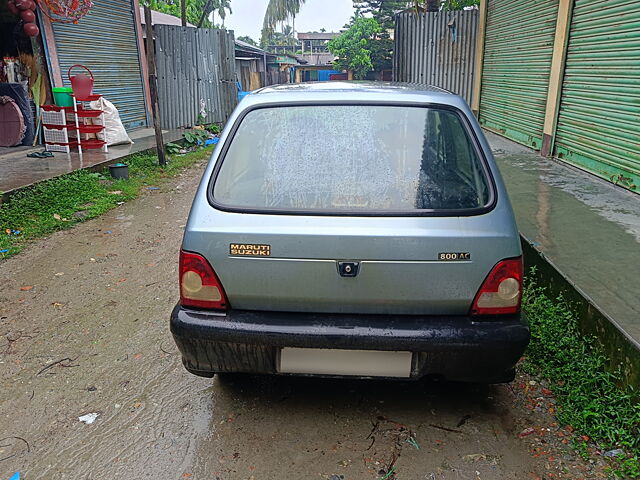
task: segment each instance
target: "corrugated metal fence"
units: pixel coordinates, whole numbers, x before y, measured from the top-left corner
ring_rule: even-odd
[[[163,128],[173,128],[190,127],[196,124],[199,115],[203,115],[203,123],[225,122],[237,103],[237,92],[235,76],[235,49],[233,32],[216,29],[199,29],[188,27],[165,25],[154,25],[158,83],[158,90],[161,124]]]
[[[393,59],[393,81],[428,84],[449,90],[462,96],[469,103],[471,102],[475,57],[475,49],[478,26],[478,10],[418,13],[409,11],[398,14],[396,18],[395,37],[395,45]]]

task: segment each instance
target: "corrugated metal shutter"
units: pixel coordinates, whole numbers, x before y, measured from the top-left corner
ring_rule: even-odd
[[[488,0],[488,4],[479,116],[481,125],[519,142],[537,149],[541,149],[546,106],[559,0]]]
[[[74,64],[82,64],[90,68],[95,77],[94,91],[103,95],[117,107],[124,125],[128,130],[147,125],[144,90],[139,59],[135,17],[131,0],[100,0],[95,2],[89,13],[82,18],[78,24],[52,22],[59,62],[65,86],[70,86],[67,76],[67,69]],[[76,69],[79,74],[82,69]]]
[[[554,155],[629,188],[633,185],[640,188],[640,5],[637,0],[576,0],[570,33],[564,81]]]

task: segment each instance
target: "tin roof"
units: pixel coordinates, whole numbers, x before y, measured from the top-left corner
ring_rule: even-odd
[[[298,32],[297,36],[299,40],[330,40],[340,35],[340,32]]]
[[[270,56],[274,56],[274,54],[266,51],[266,50],[260,48],[240,40],[235,39],[235,49],[240,51],[257,54]]]
[[[182,26],[181,19],[172,15],[152,10],[151,9],[152,25],[169,25]],[[139,7],[140,11],[141,24],[145,26],[144,11],[143,7]],[[196,26],[188,22],[187,23],[188,27],[194,27]]]

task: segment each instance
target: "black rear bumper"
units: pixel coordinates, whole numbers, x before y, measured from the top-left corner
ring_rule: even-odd
[[[479,322],[465,316],[428,316],[325,314],[233,310],[223,313],[186,309],[177,305],[171,315],[171,331],[182,356],[185,367],[193,373],[208,376],[215,372],[277,373],[278,351],[284,347],[403,351],[413,351],[411,378],[419,378],[425,375],[434,375],[457,381],[486,382],[508,381],[513,374],[513,369],[529,342],[529,329],[522,315],[491,318]]]

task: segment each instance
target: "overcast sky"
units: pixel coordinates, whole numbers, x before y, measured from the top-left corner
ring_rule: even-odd
[[[349,20],[353,13],[352,0],[307,0],[296,17],[295,24],[296,32],[317,31],[324,27],[327,31],[339,31]],[[248,35],[259,43],[263,19],[268,0],[231,0],[232,14],[226,17],[225,24],[228,29],[234,30],[236,37]],[[216,23],[220,23],[220,19],[216,16]]]

